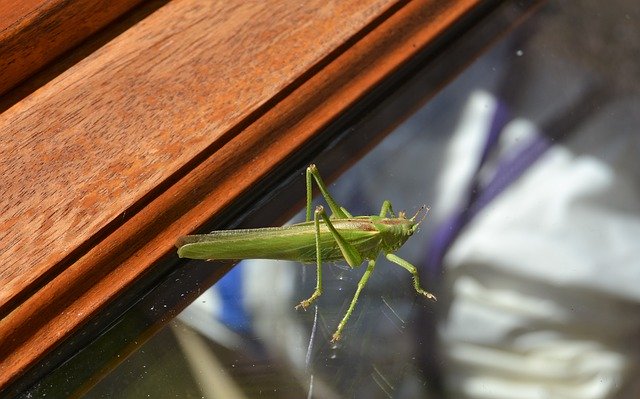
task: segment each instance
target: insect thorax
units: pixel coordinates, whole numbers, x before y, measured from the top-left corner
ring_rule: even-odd
[[[403,218],[381,218],[381,219],[374,221],[374,223],[380,232],[383,249],[387,252],[393,252],[401,247],[415,231],[416,225],[412,220]]]

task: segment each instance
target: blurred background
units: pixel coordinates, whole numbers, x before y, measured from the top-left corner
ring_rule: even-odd
[[[91,391],[86,397],[283,398],[640,398],[640,240],[640,10],[635,1],[550,1],[521,26],[502,39],[328,189],[353,214],[377,214],[385,198],[411,215],[425,203],[431,210],[419,230],[397,253],[419,268],[424,287],[438,295],[436,304],[416,295],[407,271],[381,258],[338,345],[329,342],[365,268],[349,269],[344,263],[324,266],[324,293],[314,308],[296,312],[293,306],[310,295],[315,285],[315,266],[287,262],[243,261]],[[304,220],[302,213],[291,222]]]

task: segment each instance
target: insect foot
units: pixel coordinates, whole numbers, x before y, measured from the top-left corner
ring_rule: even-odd
[[[426,291],[423,290],[418,292],[429,299],[434,300],[432,301],[437,301],[437,299],[435,295]]]
[[[301,309],[305,310],[311,305],[311,301],[309,299],[301,301],[297,306],[296,304],[295,308],[296,310],[300,310]]]
[[[418,293],[424,296],[429,299],[434,300],[432,301],[437,301],[437,299],[435,295],[421,288],[417,275],[414,275],[413,279],[414,287],[417,293]]]

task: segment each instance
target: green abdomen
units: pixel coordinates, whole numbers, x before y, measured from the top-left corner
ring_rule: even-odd
[[[270,228],[218,231],[210,234],[186,236],[178,243],[179,247],[178,253],[180,257],[195,259],[223,260],[256,259],[269,259],[288,260],[311,263],[316,261],[316,250],[315,229],[313,221],[287,226]],[[342,237],[367,259],[376,256],[379,249],[380,240],[379,233],[371,223],[360,220],[350,219],[346,220],[331,220]],[[325,225],[320,224],[320,246],[323,261],[336,261],[344,258],[332,234]]]

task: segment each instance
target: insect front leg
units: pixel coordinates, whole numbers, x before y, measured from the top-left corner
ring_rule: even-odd
[[[311,209],[313,196],[312,191],[312,182],[315,181],[321,192],[325,200],[329,206],[334,217],[340,219],[353,217],[346,209],[341,206],[339,206],[329,193],[325,184],[321,177],[315,164],[310,164],[306,171],[306,189],[307,195],[306,218],[307,223],[311,220]]]
[[[413,278],[413,284],[416,291],[420,294],[426,297],[435,301],[436,299],[435,295],[430,293],[425,290],[420,286],[418,273],[416,267],[410,263],[394,254],[388,253],[385,257],[390,261],[402,267],[411,273]]]

